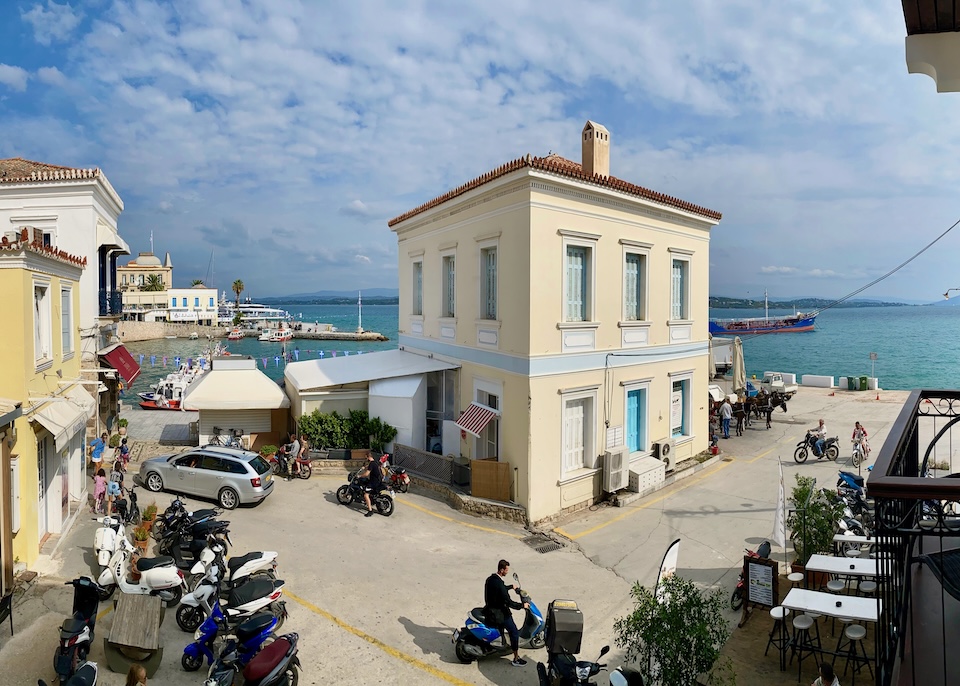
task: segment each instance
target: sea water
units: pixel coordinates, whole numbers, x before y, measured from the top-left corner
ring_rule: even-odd
[[[836,382],[842,376],[877,376],[883,389],[935,388],[960,388],[960,309],[925,306],[837,308],[824,311],[817,318],[815,331],[804,333],[784,333],[742,336],[747,375],[760,377],[766,371],[834,376]],[[381,333],[390,340],[378,342],[294,340],[284,344],[261,342],[252,337],[237,341],[221,340],[232,354],[252,355],[258,362],[258,367],[276,381],[282,378],[284,365],[283,352],[300,360],[369,352],[396,348],[398,344],[398,305],[369,305],[363,307],[363,329]],[[207,340],[164,339],[126,345],[135,358],[140,361],[143,371],[132,390],[140,393],[175,368],[174,357],[195,357],[211,344]],[[306,329],[316,322],[332,324],[342,331],[355,331],[358,325],[357,305],[307,305],[278,303],[273,306],[288,310]],[[711,318],[762,317],[762,310],[710,310]],[[771,310],[770,315],[788,315],[791,311]],[[872,364],[869,353],[877,353],[877,359]]]

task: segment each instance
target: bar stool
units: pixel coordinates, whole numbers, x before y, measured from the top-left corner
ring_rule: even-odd
[[[838,640],[837,647],[834,653],[841,654],[845,648],[845,630],[846,626],[853,623],[854,619],[839,617],[841,618],[833,618],[835,621],[839,619],[841,626],[841,634]],[[834,630],[832,628],[832,635],[836,635]]]
[[[806,615],[810,617],[813,621],[813,628],[815,632],[815,636],[811,640],[815,640],[817,647],[822,650],[822,646],[820,634],[819,629],[819,619],[823,616],[815,613],[807,612]]]
[[[769,635],[768,642],[764,654],[766,656],[771,645],[776,646],[780,659],[780,667],[781,671],[785,671],[785,655],[790,639],[785,630],[785,621],[791,610],[782,606],[774,606],[769,612],[774,621],[773,627]]]
[[[861,555],[861,550],[854,548],[849,548],[844,551],[845,556],[849,558],[859,558]]]
[[[875,581],[869,580],[864,580],[859,583],[857,591],[858,591],[858,595],[867,596],[871,596],[877,591],[878,585]]]
[[[862,643],[866,635],[866,629],[862,625],[856,624],[850,624],[845,629],[844,633],[848,641],[843,675],[846,675],[848,667],[853,663],[852,677],[851,686],[855,684],[856,674],[861,670],[864,665],[868,668],[872,681],[873,677],[872,667],[870,664],[870,659],[867,655]]]
[[[804,574],[801,572],[792,572],[787,575],[787,580],[791,582],[791,587],[796,587],[798,583],[802,582],[804,578]]]
[[[793,619],[794,634],[790,661],[791,665],[795,655],[798,661],[798,680],[800,680],[802,673],[802,663],[805,658],[812,656],[817,661],[815,649],[812,638],[810,634],[810,629],[814,624],[814,620],[807,614],[801,614]]]

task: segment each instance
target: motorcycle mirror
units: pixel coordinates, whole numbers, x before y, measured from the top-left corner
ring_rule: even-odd
[[[600,656],[601,658],[605,655],[610,651],[610,647],[609,645],[605,645],[601,650],[600,652]]]
[[[514,581],[515,580],[519,585],[519,580],[518,575],[515,571],[513,574]]]

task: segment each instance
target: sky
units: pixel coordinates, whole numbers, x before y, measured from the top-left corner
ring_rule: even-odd
[[[906,74],[903,13],[898,2],[679,0],[600,2],[490,0],[484,2],[267,0],[89,0],[68,2],[3,0],[0,18],[0,157],[22,157],[53,164],[101,168],[126,203],[118,227],[134,253],[151,249],[173,256],[175,287],[209,275],[222,290],[239,277],[253,296],[397,286],[397,246],[387,220],[514,158],[553,152],[580,161],[579,131],[588,118],[604,124],[611,132],[611,174],[723,213],[710,241],[710,293],[730,297],[840,297],[875,279],[927,244],[960,218],[959,94],[938,94],[930,77]],[[956,269],[959,228],[906,268],[861,295],[865,297],[930,301],[960,282]]]

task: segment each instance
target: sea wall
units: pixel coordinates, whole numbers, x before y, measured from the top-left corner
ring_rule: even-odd
[[[176,336],[186,338],[195,331],[201,339],[210,336],[216,338],[225,337],[229,332],[227,328],[210,326],[198,326],[193,323],[161,322],[119,321],[117,325],[118,330],[117,334],[122,342],[133,342],[162,339],[168,336]]]

